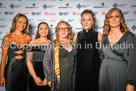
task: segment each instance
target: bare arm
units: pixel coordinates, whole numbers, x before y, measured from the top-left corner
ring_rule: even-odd
[[[102,40],[102,35],[99,31],[98,33],[98,41],[101,42]]]
[[[1,85],[2,87],[5,86],[5,80],[4,75],[4,71],[6,63],[7,56],[9,44],[10,43],[9,40],[7,36],[5,36],[2,42],[2,51],[1,64]]]
[[[78,32],[77,32],[74,37],[73,40],[75,42],[77,38]]]

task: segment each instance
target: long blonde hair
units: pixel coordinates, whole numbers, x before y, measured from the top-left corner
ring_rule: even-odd
[[[103,32],[104,35],[108,35],[110,30],[109,21],[109,19],[113,11],[118,11],[119,12],[121,16],[121,20],[122,20],[120,25],[120,29],[122,33],[126,32],[125,33],[129,31],[129,30],[125,22],[125,19],[121,10],[117,8],[111,8],[105,16],[105,19],[103,29],[104,29]]]
[[[60,21],[57,25],[55,30],[56,36],[57,39],[59,36],[58,30],[58,26],[62,23],[66,24],[67,25],[69,29],[68,30],[68,39],[71,39],[72,37],[72,28],[70,24],[68,22],[64,21]]]
[[[16,28],[16,21],[21,17],[25,17],[27,21],[26,24],[27,25],[25,29],[24,28],[23,33],[27,33],[28,31],[29,24],[28,19],[25,15],[21,14],[17,14],[14,18],[12,22],[12,27],[11,25],[10,33],[14,32]]]

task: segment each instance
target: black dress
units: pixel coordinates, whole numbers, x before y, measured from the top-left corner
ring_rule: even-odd
[[[73,49],[69,52],[64,48],[60,45],[61,46],[59,50],[59,54],[60,68],[60,91],[75,91],[75,61],[76,49],[75,51],[74,46],[72,47]]]
[[[76,63],[77,61],[76,79],[76,91],[88,91],[90,89],[94,91],[98,91],[98,82],[99,74],[100,60],[100,56],[98,50],[97,51],[98,45],[98,32],[94,31],[91,29],[90,31],[89,29],[87,33],[85,30],[79,32],[77,38],[77,58]]]
[[[136,40],[134,36],[131,32],[128,32],[124,34],[117,43],[112,46],[113,45],[110,45],[108,38],[108,36],[104,35],[102,39],[102,45],[101,49],[102,53],[101,58],[103,59],[102,62],[100,69],[100,75],[99,86],[100,90],[98,91],[126,91],[126,88],[127,84],[135,85],[136,87]]]
[[[29,47],[27,51],[27,53],[32,53],[32,56],[31,54],[32,58],[32,63],[37,76],[40,77],[41,80],[43,81],[45,78],[43,70],[43,60],[45,52],[46,46],[41,46],[43,45],[39,46],[32,46],[34,47],[30,46]],[[46,86],[37,86],[32,76],[30,74],[29,77],[29,83],[30,91],[50,91],[50,87],[49,89],[48,85]],[[27,57],[30,57],[30,56],[27,55]]]
[[[17,46],[13,44],[10,44],[9,48],[8,49],[8,60],[6,65],[4,74],[6,83],[6,91],[26,91],[27,81],[27,74],[28,72],[25,59],[25,51],[23,47],[21,48],[20,48]],[[19,59],[16,59],[18,58],[15,58],[19,56],[23,58]],[[19,52],[21,53],[18,53]]]

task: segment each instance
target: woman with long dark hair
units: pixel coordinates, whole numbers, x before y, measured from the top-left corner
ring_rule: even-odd
[[[29,47],[27,51],[27,66],[30,74],[29,79],[29,83],[30,91],[48,91],[51,89],[47,86],[45,77],[47,76],[44,75],[43,68],[43,59],[46,49],[46,47],[50,42],[49,38],[48,40],[49,32],[49,27],[47,23],[43,22],[42,22],[38,24],[38,29],[36,35],[35,40],[34,40],[29,43]]]

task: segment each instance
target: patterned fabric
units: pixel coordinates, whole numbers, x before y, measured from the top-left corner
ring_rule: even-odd
[[[50,91],[58,91],[60,87],[60,83],[59,80],[56,75],[55,70],[55,60],[54,62],[55,58],[55,49],[54,51],[56,41],[54,41],[49,44],[45,53],[47,55],[44,56],[43,63],[44,75],[45,73],[47,82],[50,82],[51,80],[51,86]]]

